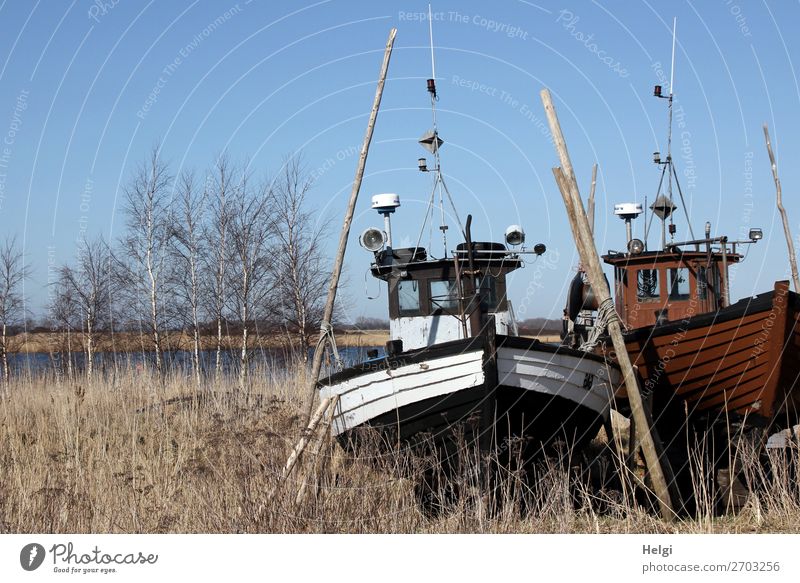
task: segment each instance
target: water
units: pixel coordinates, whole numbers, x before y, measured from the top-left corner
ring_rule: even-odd
[[[28,375],[32,376],[54,371],[63,371],[67,370],[66,353],[53,353],[27,353],[9,354],[9,366],[12,376]],[[138,351],[136,352],[101,352],[95,354],[93,360],[94,370],[101,374],[117,369],[138,369],[155,366],[155,351]],[[252,370],[270,369],[275,370],[286,370],[290,364],[299,360],[296,353],[275,347],[274,349],[259,349],[252,352],[249,365]],[[192,352],[185,350],[164,351],[163,356],[165,369],[172,372],[192,373]],[[373,349],[378,350],[379,357],[385,355],[383,347],[347,347],[338,349],[345,368],[369,359],[366,352]],[[225,350],[220,353],[224,373],[238,373],[240,366],[240,350]],[[215,370],[216,350],[202,350],[200,354],[201,368],[206,372]],[[70,355],[73,369],[79,371],[85,369],[86,353],[73,351]],[[336,370],[327,357],[323,362],[323,374],[330,374]],[[310,348],[307,353],[309,366],[315,350]]]

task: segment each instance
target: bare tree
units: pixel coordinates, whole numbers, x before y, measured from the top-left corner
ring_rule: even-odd
[[[243,389],[248,372],[250,352],[249,335],[253,324],[269,310],[271,287],[269,263],[270,255],[270,203],[273,195],[267,186],[251,187],[246,173],[242,175],[232,200],[229,233],[231,270],[228,288],[234,303],[242,328],[240,359],[240,388]]]
[[[74,331],[80,328],[81,323],[75,318],[77,302],[73,287],[66,282],[60,275],[50,285],[54,286],[54,290],[51,295],[48,310],[53,322],[51,329],[54,333],[51,352],[59,355],[61,362],[57,372],[62,372],[65,366],[68,380],[74,379],[72,353],[72,335]],[[53,354],[54,363],[59,362]],[[63,359],[67,359],[64,365]]]
[[[64,266],[59,273],[59,279],[69,293],[64,299],[71,298],[74,309],[81,317],[81,329],[86,356],[86,367],[87,379],[91,381],[94,368],[94,358],[98,333],[107,322],[109,315],[112,293],[112,257],[109,247],[101,237],[93,241],[84,240],[79,244],[76,267]]]
[[[222,154],[217,158],[213,171],[206,181],[210,191],[210,218],[205,237],[209,251],[205,255],[203,270],[205,272],[203,294],[207,311],[216,325],[215,381],[219,382],[222,370],[223,330],[229,303],[227,299],[227,284],[229,277],[229,258],[231,210],[231,199],[236,186],[236,171],[232,168],[226,155]]]
[[[173,228],[171,243],[171,248],[176,264],[174,275],[176,282],[175,290],[184,309],[180,309],[184,323],[190,326],[192,337],[192,364],[197,388],[202,385],[202,369],[200,357],[201,344],[200,309],[201,292],[200,287],[200,262],[205,252],[205,240],[203,234],[203,223],[205,216],[205,205],[207,194],[205,188],[199,190],[192,173],[185,172],[181,175],[177,189],[176,222]]]
[[[2,328],[0,335],[0,359],[3,369],[3,378],[6,384],[10,381],[10,371],[8,359],[8,353],[13,350],[10,345],[9,332],[10,328],[24,321],[25,311],[25,304],[21,289],[25,280],[30,274],[29,268],[24,264],[24,256],[14,237],[6,238],[0,249],[0,324]]]
[[[284,326],[298,341],[303,361],[307,363],[309,342],[314,329],[318,329],[322,316],[327,289],[329,271],[324,264],[323,238],[328,224],[316,222],[311,212],[306,208],[308,192],[312,183],[310,177],[306,174],[298,157],[286,159],[282,172],[274,190],[275,194],[271,212],[274,237],[277,244],[272,267],[275,272],[276,287]]]
[[[125,192],[126,197],[125,212],[127,220],[127,234],[123,241],[127,261],[125,273],[129,289],[136,294],[134,301],[146,311],[146,317],[142,319],[150,337],[155,357],[156,371],[160,374],[164,373],[162,329],[165,325],[165,287],[169,279],[165,272],[169,267],[168,257],[173,218],[170,200],[172,180],[167,165],[160,159],[157,146],[152,152],[148,161],[141,165]]]

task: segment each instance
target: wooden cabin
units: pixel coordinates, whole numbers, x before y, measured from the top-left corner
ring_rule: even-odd
[[[474,273],[470,270],[466,245],[460,243],[451,257],[429,260],[424,248],[387,249],[376,254],[376,259],[371,268],[372,275],[387,282],[391,340],[403,340],[403,350],[427,347],[444,342],[461,339],[477,334],[480,330],[471,330],[478,321],[481,328],[493,317],[497,334],[518,335],[506,291],[506,274],[523,266],[520,258],[500,243],[474,243],[472,262]],[[470,319],[473,307],[480,312],[480,320]],[[475,301],[475,286],[479,300]]]
[[[676,321],[705,313],[714,312],[729,305],[728,295],[725,290],[729,289],[728,266],[741,260],[742,256],[730,250],[698,250],[696,244],[694,250],[683,250],[675,245],[659,251],[647,251],[637,254],[611,252],[603,257],[604,261],[614,267],[614,292],[616,309],[624,325],[630,329]]]

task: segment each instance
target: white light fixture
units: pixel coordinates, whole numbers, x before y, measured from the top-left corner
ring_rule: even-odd
[[[758,228],[753,228],[749,230],[749,237],[751,241],[755,242],[759,240],[763,239],[763,233],[762,229]]]
[[[522,227],[518,225],[510,225],[505,232],[505,239],[508,245],[517,246],[523,244],[525,241],[525,233]]]
[[[641,254],[644,250],[644,244],[641,240],[637,238],[632,238],[629,242],[627,246],[628,252],[633,255]]]
[[[369,251],[374,252],[380,251],[384,247],[386,240],[386,236],[384,232],[376,228],[371,227],[365,230],[361,235],[359,239],[360,245]]]

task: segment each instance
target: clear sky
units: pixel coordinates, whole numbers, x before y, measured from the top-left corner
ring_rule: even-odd
[[[398,27],[396,44],[351,237],[347,263],[351,315],[385,316],[385,299],[366,300],[378,292],[377,282],[364,279],[370,256],[356,244],[359,232],[381,220],[368,206],[371,194],[397,191],[403,200],[394,222],[395,240],[412,245],[418,235],[432,176],[416,171],[416,159],[425,153],[415,141],[432,125],[425,80],[431,73],[426,1],[360,2],[325,0],[317,2],[76,0],[72,2],[4,0],[0,10],[0,231],[18,235],[34,272],[25,289],[36,313],[47,299],[48,262],[68,262],[82,233],[117,238],[123,223],[119,212],[121,188],[157,141],[176,173],[188,167],[201,171],[224,149],[236,160],[248,158],[259,176],[278,172],[284,156],[300,151],[317,180],[310,199],[320,218],[334,220],[330,244],[333,250],[353,176],[389,28]],[[449,0],[433,4],[439,129],[443,139],[443,170],[462,219],[472,212],[475,240],[500,240],[507,224],[523,224],[530,243],[545,242],[549,253],[516,274],[510,287],[518,315],[559,317],[577,260],[563,206],[550,170],[558,161],[548,136],[539,90],[546,86],[552,90],[584,197],[588,194],[592,163],[599,163],[596,232],[600,251],[624,247],[624,225],[612,214],[614,202],[652,202],[660,177],[651,152],[666,151],[667,103],[651,96],[656,82],[669,91],[672,18],[678,17],[675,74],[674,156],[696,235],[709,220],[714,234],[741,238],[752,225],[764,228],[765,237],[734,275],[732,299],[770,289],[774,280],[788,277],[787,254],[761,127],[769,122],[793,234],[800,238],[800,139],[798,129],[800,42],[795,32],[800,13],[799,2],[692,1],[686,2],[535,2],[508,0],[492,3]],[[679,210],[677,238],[689,238],[686,222]],[[641,237],[644,219],[637,220],[634,231]]]

